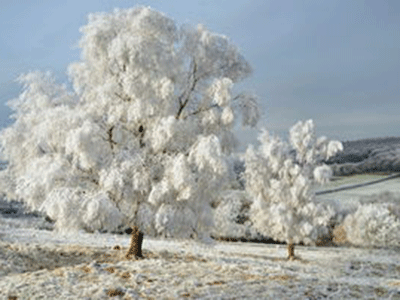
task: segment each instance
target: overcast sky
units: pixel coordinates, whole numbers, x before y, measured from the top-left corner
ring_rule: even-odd
[[[145,1],[123,0],[71,0],[67,1],[51,0],[29,0],[25,1],[1,0],[0,5],[0,127],[10,123],[8,117],[10,110],[4,105],[8,100],[17,97],[21,88],[15,81],[19,74],[34,70],[53,71],[61,83],[67,80],[66,72],[68,64],[79,59],[80,52],[76,46],[80,36],[79,28],[87,23],[87,13],[101,11],[112,11],[114,7],[125,8],[140,5],[150,6],[165,13],[178,23],[203,24],[212,31],[227,35],[241,50],[254,69],[253,74],[242,86],[258,94],[264,111],[261,125],[278,134],[286,132],[290,126],[299,120],[314,119],[318,134],[342,140],[400,135],[400,0],[394,0],[237,0],[153,0]],[[243,141],[253,141],[254,134],[241,133]]]

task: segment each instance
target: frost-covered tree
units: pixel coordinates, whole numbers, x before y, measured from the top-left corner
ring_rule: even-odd
[[[322,183],[327,181],[332,174],[328,166],[324,165],[322,161],[330,157],[343,148],[339,141],[329,141],[324,137],[316,138],[315,129],[312,120],[304,122],[299,122],[290,129],[290,143],[282,140],[278,137],[271,135],[265,130],[259,137],[260,145],[257,151],[251,146],[247,149],[245,157],[246,171],[245,169],[246,189],[254,199],[250,212],[251,218],[255,227],[263,234],[277,240],[287,242],[288,246],[288,254],[290,259],[294,258],[294,244],[300,242],[309,243],[315,240],[327,230],[326,226],[333,213],[331,209],[315,202],[312,187],[314,182]]]
[[[260,115],[255,97],[244,93],[232,95],[233,85],[250,74],[251,67],[227,37],[209,31],[203,27],[177,26],[173,20],[161,13],[145,7],[89,15],[89,23],[81,29],[83,35],[80,41],[81,60],[69,66],[69,75],[74,87],[72,91],[56,83],[50,74],[35,72],[19,77],[25,88],[19,98],[10,102],[15,122],[1,133],[2,157],[9,162],[3,177],[9,181],[7,196],[24,201],[32,210],[40,210],[56,221],[56,227],[64,230],[84,228],[89,230],[114,229],[123,224],[130,224],[133,228],[131,254],[141,256],[142,231],[151,230],[166,236],[200,236],[213,224],[210,204],[229,178],[232,172],[227,156],[234,148],[236,141],[233,131],[234,124],[239,118],[243,125],[255,125]]]

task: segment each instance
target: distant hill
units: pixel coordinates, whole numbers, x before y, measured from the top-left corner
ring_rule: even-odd
[[[400,137],[387,137],[385,138],[364,139],[360,140],[350,141],[343,142],[344,150],[340,153],[325,162],[332,167],[335,175],[347,175],[364,173],[383,172],[387,173],[400,172]]]

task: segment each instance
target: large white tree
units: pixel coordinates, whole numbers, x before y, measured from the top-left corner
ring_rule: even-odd
[[[250,216],[256,229],[265,235],[288,244],[288,255],[290,259],[294,258],[294,244],[300,242],[309,243],[314,241],[326,231],[329,220],[334,214],[333,210],[315,202],[312,188],[314,183],[323,183],[329,180],[332,173],[329,167],[321,163],[342,149],[342,144],[337,141],[329,141],[326,137],[316,138],[315,128],[311,119],[305,122],[299,122],[290,129],[290,142],[283,141],[279,137],[271,135],[265,130],[259,137],[260,145],[256,151],[251,145],[247,150],[245,157],[246,171],[245,169],[246,189],[254,200],[250,212]]]
[[[245,125],[255,125],[259,117],[257,102],[253,96],[243,93],[232,95],[232,86],[250,74],[250,66],[227,37],[210,32],[202,26],[177,26],[173,20],[161,13],[145,7],[91,14],[87,25],[81,29],[83,35],[80,41],[82,52],[80,61],[69,65],[69,75],[74,87],[72,91],[56,83],[50,74],[35,72],[19,77],[25,88],[19,98],[10,102],[15,122],[1,133],[2,155],[9,165],[2,177],[8,180],[8,197],[24,201],[31,209],[40,210],[56,221],[56,226],[61,229],[114,229],[122,224],[130,224],[134,229],[130,254],[141,256],[142,231],[151,229],[163,235],[181,236],[202,235],[212,224],[210,204],[232,175],[232,169],[227,158],[236,144],[233,128],[238,119]]]

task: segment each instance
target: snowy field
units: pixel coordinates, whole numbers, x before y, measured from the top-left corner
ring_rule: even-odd
[[[211,299],[400,299],[400,272],[399,249],[389,248],[307,247],[297,246],[296,253],[300,259],[287,262],[285,245],[216,242],[204,243],[189,241],[152,239],[145,237],[143,246],[146,259],[137,261],[125,260],[124,255],[129,243],[129,235],[91,234],[83,232],[73,235],[61,235],[51,230],[51,224],[34,215],[23,215],[19,206],[1,202],[0,226],[0,299]]]
[[[327,194],[317,196],[317,199],[329,200],[333,200],[338,199],[342,203],[347,203],[357,201],[365,202],[370,200],[371,196],[379,194],[386,192],[392,193],[394,195],[400,195],[400,178],[395,178],[387,181],[359,188],[348,190]],[[330,182],[317,189],[317,190],[322,191],[337,188],[342,186],[353,185],[372,181],[382,179],[387,177],[389,175],[371,174],[360,174],[355,176],[346,176],[336,177]]]

